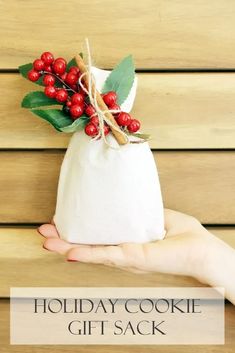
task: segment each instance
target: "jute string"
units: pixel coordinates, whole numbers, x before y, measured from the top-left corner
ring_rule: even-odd
[[[92,89],[92,87],[96,87],[96,81],[94,76],[92,73],[92,68],[91,53],[88,39],[86,37],[85,41],[87,53],[87,72],[83,73],[79,78],[79,83],[81,87],[88,96],[90,101],[90,104],[95,108],[96,112],[91,116],[96,116],[97,114],[99,121],[99,130],[98,135],[92,140],[96,140],[102,138],[106,145],[107,145],[112,148],[120,148],[120,145],[116,146],[111,145],[107,140],[104,131],[104,127],[105,123],[113,129],[117,131],[123,135],[128,143],[130,143],[130,141],[128,135],[123,131],[115,126],[105,114],[105,113],[109,112],[112,114],[116,114],[122,111],[120,110],[104,110],[100,109],[98,104],[97,102],[96,93],[96,89]],[[82,78],[83,79],[85,75],[88,75],[88,81],[89,83],[87,88],[82,82]]]

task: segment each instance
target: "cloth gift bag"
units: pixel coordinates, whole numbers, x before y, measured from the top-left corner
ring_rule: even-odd
[[[93,140],[82,131],[73,134],[61,167],[58,189],[57,202],[54,221],[61,238],[72,243],[87,244],[117,244],[133,242],[138,243],[143,243],[163,238],[165,234],[163,206],[160,185],[156,165],[150,148],[147,142],[123,145],[119,147],[112,134],[107,135],[107,141],[116,148],[112,148],[105,143],[103,139]],[[100,91],[109,72],[92,67],[92,72],[96,81],[96,87]],[[130,112],[134,102],[137,84],[137,78],[135,78],[134,84],[128,97],[121,107],[122,111]]]

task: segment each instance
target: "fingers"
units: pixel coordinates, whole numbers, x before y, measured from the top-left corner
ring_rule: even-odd
[[[64,255],[76,245],[72,244],[71,244],[61,239],[60,238],[56,228],[55,225],[51,224],[43,224],[38,228],[38,232],[46,238],[46,239],[43,244],[43,246],[46,250],[53,251],[60,254]]]
[[[38,229],[38,232],[42,235],[47,238],[59,238],[59,235],[57,231],[55,226],[51,224],[45,224],[41,225]]]
[[[98,246],[78,245],[68,252],[67,257],[69,261],[78,261],[88,263],[86,262],[92,263],[103,264],[113,266],[123,267],[127,266],[127,260],[124,254],[123,250],[121,246]]]
[[[142,246],[141,244],[131,244],[128,243],[117,246],[96,246],[80,245],[75,247],[69,251],[67,255],[68,261],[76,261],[88,263],[104,264],[113,267],[117,267],[123,270],[137,274],[141,274],[149,272],[147,270],[142,268],[142,264],[141,263],[143,255]]]
[[[60,254],[64,255],[76,245],[72,244],[69,243],[61,239],[55,237],[51,237],[51,238],[46,239],[43,245],[44,248],[50,251],[53,251]]]

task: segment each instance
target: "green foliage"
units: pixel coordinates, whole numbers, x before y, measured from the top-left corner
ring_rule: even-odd
[[[151,136],[149,134],[145,134],[136,132],[137,133],[132,133],[125,131],[127,135],[134,136],[141,139],[142,140],[147,141],[149,140]]]
[[[35,108],[43,106],[55,105],[59,105],[59,103],[54,99],[49,98],[41,91],[34,91],[36,92],[31,92],[26,95],[23,99],[21,105],[22,107],[27,108]]]
[[[134,82],[135,74],[135,69],[133,60],[131,55],[130,55],[125,58],[115,67],[107,78],[104,84],[102,91],[102,93],[105,93],[109,91],[114,91],[116,92],[118,97],[117,102],[120,105],[125,101],[129,94]]]
[[[84,115],[77,119],[70,125],[60,128],[61,131],[67,133],[74,133],[74,132],[82,130],[85,126],[88,123],[89,119],[86,115]]]
[[[83,115],[74,121],[62,110],[58,109],[33,109],[45,106],[58,105],[60,104],[54,99],[49,98],[41,91],[35,91],[28,94],[23,98],[21,106],[25,108],[31,109],[31,112],[41,118],[47,121],[58,131],[68,133],[72,133],[83,129],[89,120],[89,116]],[[120,105],[125,101],[129,94],[134,82],[135,74],[135,70],[132,56],[128,56],[121,61],[113,70],[105,81],[102,93],[105,93],[109,91],[115,91],[118,97],[117,102]],[[22,76],[27,79],[28,71],[32,69],[34,64],[29,63],[24,65],[19,66],[19,71]],[[77,66],[75,59],[74,58],[68,62],[67,71],[73,66]],[[38,81],[34,82],[39,85],[43,85],[42,76]],[[62,84],[57,79],[56,84],[57,87],[61,87]],[[79,54],[83,57],[82,53]]]
[[[35,109],[30,110],[36,115],[45,120],[49,122],[56,130],[61,131],[63,131],[61,129],[67,126],[71,125],[71,118],[70,118],[63,113],[63,111],[58,109],[49,109],[45,110]]]
[[[75,59],[74,57],[73,59],[68,62],[67,67],[67,71],[69,71],[69,69],[73,66],[77,66]]]
[[[70,60],[67,65],[67,71],[69,71],[69,69],[73,66],[77,66],[77,62],[76,64],[75,58],[74,58]],[[83,59],[83,53],[79,53],[79,54]]]

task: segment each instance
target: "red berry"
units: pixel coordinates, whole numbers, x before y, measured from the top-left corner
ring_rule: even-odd
[[[112,91],[109,92],[103,95],[103,99],[107,106],[109,107],[113,105],[115,103],[116,103],[117,96],[116,92]]]
[[[131,119],[132,120],[130,115],[128,113],[122,112],[120,113],[119,113],[116,119],[117,122],[119,126],[127,126],[131,123]]]
[[[119,110],[120,112],[121,109],[119,105],[115,103],[108,108],[111,110]],[[119,114],[118,112],[117,114]]]
[[[77,66],[73,66],[69,69],[69,73],[74,73],[72,74],[78,75],[79,73],[79,68]]]
[[[79,91],[80,94],[83,95],[84,99],[84,101],[87,95],[87,93],[80,88]]]
[[[64,81],[66,81],[67,74],[65,71],[61,76],[60,74],[60,78]]]
[[[55,87],[53,86],[47,86],[46,88],[45,86],[44,92],[47,97],[51,98],[55,98],[57,92]]]
[[[54,59],[53,55],[49,52],[45,52],[41,55],[41,59],[45,64],[47,66],[51,65],[54,61]]]
[[[45,86],[53,86],[55,84],[55,80],[56,81],[54,76],[49,74],[45,75],[43,78],[43,82]]]
[[[40,73],[39,72],[32,69],[32,70],[29,71],[27,75],[28,79],[33,82],[37,81],[40,77]]]
[[[80,93],[84,95],[88,95],[87,94],[83,89],[84,88],[80,87],[79,92]],[[82,82],[83,82],[83,81],[82,80]]]
[[[51,73],[52,71],[52,67],[49,65],[44,67],[44,71],[49,72]]]
[[[33,63],[33,66],[36,71],[42,71],[44,69],[45,65],[44,61],[40,59],[36,59]]]
[[[140,124],[139,120],[135,119],[132,119],[130,123],[127,128],[128,128],[128,131],[133,133],[137,132],[140,128]]]
[[[72,106],[72,102],[71,101],[67,101],[66,104],[66,106],[71,107]]]
[[[105,125],[104,126],[104,132],[105,136],[109,134],[110,130],[109,126]]]
[[[80,93],[76,93],[71,97],[71,101],[73,105],[76,104],[83,105],[84,103],[84,96]]]
[[[70,114],[74,120],[78,118],[82,115],[84,110],[83,106],[82,106],[78,104],[74,104],[76,105],[72,105],[70,109]]]
[[[76,74],[72,73],[73,72],[69,72],[66,77],[66,82],[68,85],[72,85],[76,84],[78,79]]]
[[[90,123],[91,123],[97,126],[99,125],[99,120],[98,116],[94,116],[90,118]]]
[[[64,74],[64,73],[66,69],[66,65],[64,61],[56,59],[54,63],[53,64],[53,70],[56,74],[60,75]]]
[[[57,101],[61,103],[66,101],[68,97],[68,94],[66,90],[64,89],[59,89],[56,93],[56,97],[55,97]]]
[[[97,126],[92,123],[88,123],[85,127],[85,133],[89,136],[93,137],[97,135],[98,134],[98,130]]]
[[[60,57],[56,59],[55,62],[59,62],[60,61],[64,62],[65,65],[67,65],[67,63],[65,59],[61,57]]]
[[[78,87],[77,84],[73,84],[75,85],[70,85],[71,88],[75,91],[77,91]]]
[[[91,105],[91,104],[87,106],[85,110],[86,115],[91,116],[95,114],[96,112],[95,108]]]
[[[115,104],[112,105],[108,108],[111,110],[116,110],[120,112],[114,113],[111,114],[115,117],[117,117],[120,113],[121,109],[119,105],[115,103]]]

